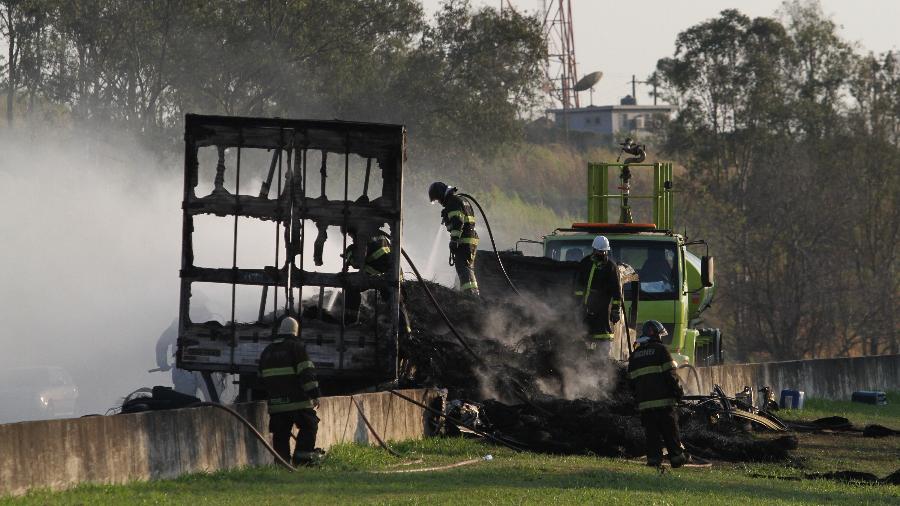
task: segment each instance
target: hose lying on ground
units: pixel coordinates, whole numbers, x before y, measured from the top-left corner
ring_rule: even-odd
[[[480,212],[487,228],[492,247],[493,250],[496,256],[502,272],[508,284],[517,295],[521,296],[521,294],[513,283],[508,275],[497,249],[489,222],[485,212],[476,199],[470,195],[463,193],[459,193],[458,196],[471,200],[476,205]]]
[[[373,474],[389,474],[412,473],[437,471],[450,469],[478,463],[484,461],[489,461],[494,458],[490,455],[486,455],[486,456],[459,462],[452,464],[441,466],[423,468],[395,470],[375,471],[369,471]]]

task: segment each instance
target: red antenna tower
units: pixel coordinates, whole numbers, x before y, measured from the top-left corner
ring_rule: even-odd
[[[579,108],[579,102],[578,93],[573,89],[578,78],[576,62],[571,0],[543,0],[542,5],[544,34],[547,41],[548,56],[545,65],[545,74],[549,91],[552,97],[560,102],[563,109]]]

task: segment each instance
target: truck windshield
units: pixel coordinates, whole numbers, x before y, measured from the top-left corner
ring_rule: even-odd
[[[630,264],[639,274],[641,286],[640,300],[669,300],[677,298],[678,272],[678,265],[674,243],[655,241],[611,240],[612,257],[618,262]],[[591,252],[591,240],[573,240],[569,241],[556,241],[548,246],[547,256],[559,261],[579,261]],[[624,284],[626,299],[630,297],[630,284]]]
[[[631,265],[639,275],[641,288],[640,299],[645,300],[667,300],[677,298],[676,288],[678,279],[675,245],[671,243],[666,243],[654,241],[639,242],[635,241],[611,241],[611,245],[613,257],[619,262]],[[630,297],[630,284],[626,284],[624,288],[626,299]]]

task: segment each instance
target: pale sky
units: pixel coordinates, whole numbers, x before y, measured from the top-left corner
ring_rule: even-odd
[[[593,100],[595,105],[617,104],[620,98],[631,93],[630,79],[634,73],[638,80],[644,80],[654,69],[658,58],[672,55],[677,34],[688,27],[715,16],[724,9],[735,8],[751,17],[773,16],[782,4],[782,0],[727,1],[723,0],[640,0],[623,1],[595,0],[572,0],[578,77],[597,70],[602,71],[604,76],[594,89]],[[821,0],[823,11],[841,27],[840,34],[847,40],[858,43],[861,48],[878,53],[900,48],[900,35],[897,28],[900,23],[900,0]],[[531,13],[543,4],[542,0],[510,0],[515,8]],[[638,85],[638,104],[652,104],[652,99],[648,95],[648,88]],[[471,0],[474,6],[486,5],[498,8],[501,0]],[[433,13],[442,0],[422,0],[427,12]],[[583,92],[580,97],[582,107],[589,104],[589,92]]]

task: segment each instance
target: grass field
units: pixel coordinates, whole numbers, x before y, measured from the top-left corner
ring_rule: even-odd
[[[783,411],[779,414],[784,417],[799,420],[810,420],[830,416],[839,416],[848,418],[854,425],[862,426],[869,424],[876,424],[885,425],[900,430],[897,426],[900,419],[900,392],[887,392],[888,405],[879,406],[841,401],[834,401],[819,399],[808,399],[803,410]]]
[[[293,474],[274,467],[185,476],[179,479],[117,486],[82,486],[66,492],[33,492],[25,497],[0,503],[33,504],[278,504],[300,501],[321,504],[374,503],[428,504],[742,504],[900,504],[900,486],[850,484],[826,480],[788,481],[784,478],[802,477],[804,473],[850,469],[885,476],[900,466],[900,436],[874,440],[846,434],[801,434],[801,447],[794,462],[787,464],[717,464],[711,469],[691,468],[659,473],[636,462],[586,456],[568,457],[515,452],[471,440],[444,438],[396,443],[393,447],[406,456],[400,460],[381,450],[351,445],[336,446],[319,468],[304,468]],[[897,403],[884,408],[816,401],[800,416],[805,419],[842,413],[858,424],[877,423],[894,427],[900,426]],[[494,459],[449,470],[418,473],[375,474],[379,471],[395,471],[443,465],[480,457],[490,453]],[[421,463],[402,465],[421,458]]]

